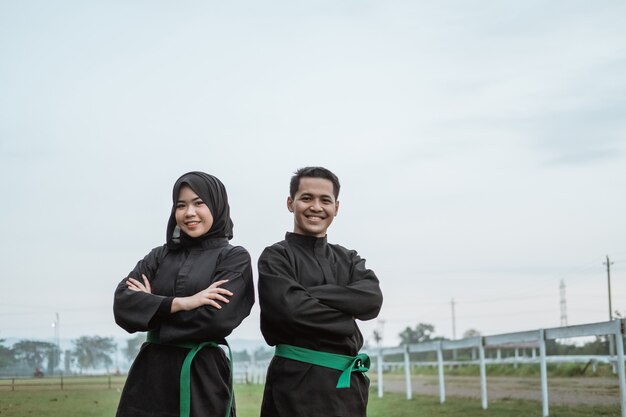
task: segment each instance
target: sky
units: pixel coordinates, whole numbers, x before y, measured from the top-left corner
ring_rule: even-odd
[[[61,339],[91,335],[129,337],[112,319],[113,289],[151,249],[164,243],[173,182],[183,173],[197,169],[218,176],[227,186],[235,229],[232,243],[247,248],[255,264],[262,250],[292,230],[293,220],[286,208],[289,178],[297,168],[315,164],[333,170],[341,180],[340,211],[328,233],[329,242],[357,250],[379,277],[385,300],[379,318],[359,325],[370,344],[374,330],[382,331],[384,346],[398,345],[400,332],[419,323],[433,324],[437,336],[461,338],[470,328],[487,335],[554,327],[561,325],[561,281],[565,287],[566,317],[569,325],[609,320],[606,256],[611,260],[612,309],[626,316],[626,10],[623,1],[365,1],[188,1],[100,1],[0,1],[0,338],[34,338],[52,341],[57,312]],[[230,338],[261,339],[257,306]]]

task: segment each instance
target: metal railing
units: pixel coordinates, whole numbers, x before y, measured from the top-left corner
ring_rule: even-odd
[[[490,362],[496,362],[485,359],[485,348],[494,348],[505,347],[515,344],[526,344],[531,343],[539,348],[539,357],[532,360],[540,364],[542,409],[544,417],[549,417],[547,362],[577,362],[580,358],[564,356],[547,356],[546,351],[546,340],[550,340],[594,336],[608,336],[615,339],[616,355],[611,357],[601,357],[595,356],[591,359],[615,363],[619,380],[621,413],[622,417],[626,417],[626,384],[624,368],[624,345],[623,340],[625,320],[621,319],[612,321],[511,333],[488,336],[480,336],[457,340],[430,341],[398,347],[385,347],[369,349],[365,352],[376,358],[378,382],[378,396],[382,398],[384,385],[383,375],[384,357],[392,355],[404,355],[405,382],[407,399],[411,399],[412,395],[411,378],[411,366],[410,353],[436,352],[438,370],[440,403],[445,403],[445,388],[444,365],[449,364],[473,364],[477,361],[444,361],[444,352],[462,349],[477,349],[480,374],[481,401],[483,409],[488,409],[486,364]],[[515,358],[507,360],[514,363]],[[504,363],[500,358],[497,363]]]

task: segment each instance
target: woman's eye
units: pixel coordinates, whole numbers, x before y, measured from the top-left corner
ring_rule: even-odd
[[[183,204],[177,204],[176,207],[176,209],[182,209],[186,206]]]
[[[200,206],[206,204],[202,201],[196,201],[195,204],[196,206]]]

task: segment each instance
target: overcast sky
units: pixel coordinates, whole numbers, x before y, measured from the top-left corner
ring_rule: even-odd
[[[184,172],[198,169],[218,176],[228,188],[235,227],[233,243],[248,248],[255,263],[262,250],[292,229],[292,218],[286,208],[289,178],[297,167],[320,164],[336,172],[342,182],[339,214],[329,231],[329,241],[357,250],[379,277],[385,297],[380,319],[361,324],[366,339],[384,321],[385,345],[397,345],[399,331],[422,322],[434,324],[437,336],[453,337],[451,299],[455,299],[456,337],[473,328],[486,335],[560,326],[559,283],[565,282],[569,325],[608,320],[606,254],[612,259],[613,308],[626,315],[626,4],[622,1],[274,1],[192,2],[126,1],[25,1],[0,1],[0,337],[53,339],[55,312],[60,314],[62,339],[90,335],[125,337],[112,318],[112,298],[116,285],[150,249],[164,243],[173,182]],[[260,339],[257,305],[232,338]]]

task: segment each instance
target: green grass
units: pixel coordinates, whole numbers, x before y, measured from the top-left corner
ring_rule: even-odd
[[[33,387],[21,388],[11,391],[4,387],[0,390],[0,417],[109,417],[114,416],[120,394],[119,390],[94,387],[72,388],[64,391]],[[371,391],[368,409],[368,417],[448,417],[452,416],[475,417],[529,417],[542,415],[541,403],[511,399],[490,402],[488,410],[482,410],[479,400],[448,398],[445,404],[439,404],[437,397],[417,396],[408,402],[402,394],[385,393],[383,399],[379,399],[374,391]],[[236,385],[237,417],[258,417],[263,389],[261,385]],[[576,406],[575,408],[550,406],[550,417],[620,416],[619,406]]]
[[[403,394],[385,394],[381,400],[372,391],[368,407],[368,417],[447,417],[452,416],[475,417],[525,417],[542,416],[542,410],[541,403],[537,402],[512,399],[490,402],[487,410],[482,410],[480,400],[474,400],[454,398],[448,398],[445,404],[440,404],[437,397],[423,396],[416,396],[408,402]],[[550,406],[550,417],[585,417],[608,416],[621,416],[619,407],[578,406],[574,408],[568,407],[554,407]]]
[[[24,390],[8,391],[0,391],[0,416],[5,417],[114,417],[120,394],[116,389],[75,389],[63,391],[53,391],[48,388],[40,389],[29,388]]]

